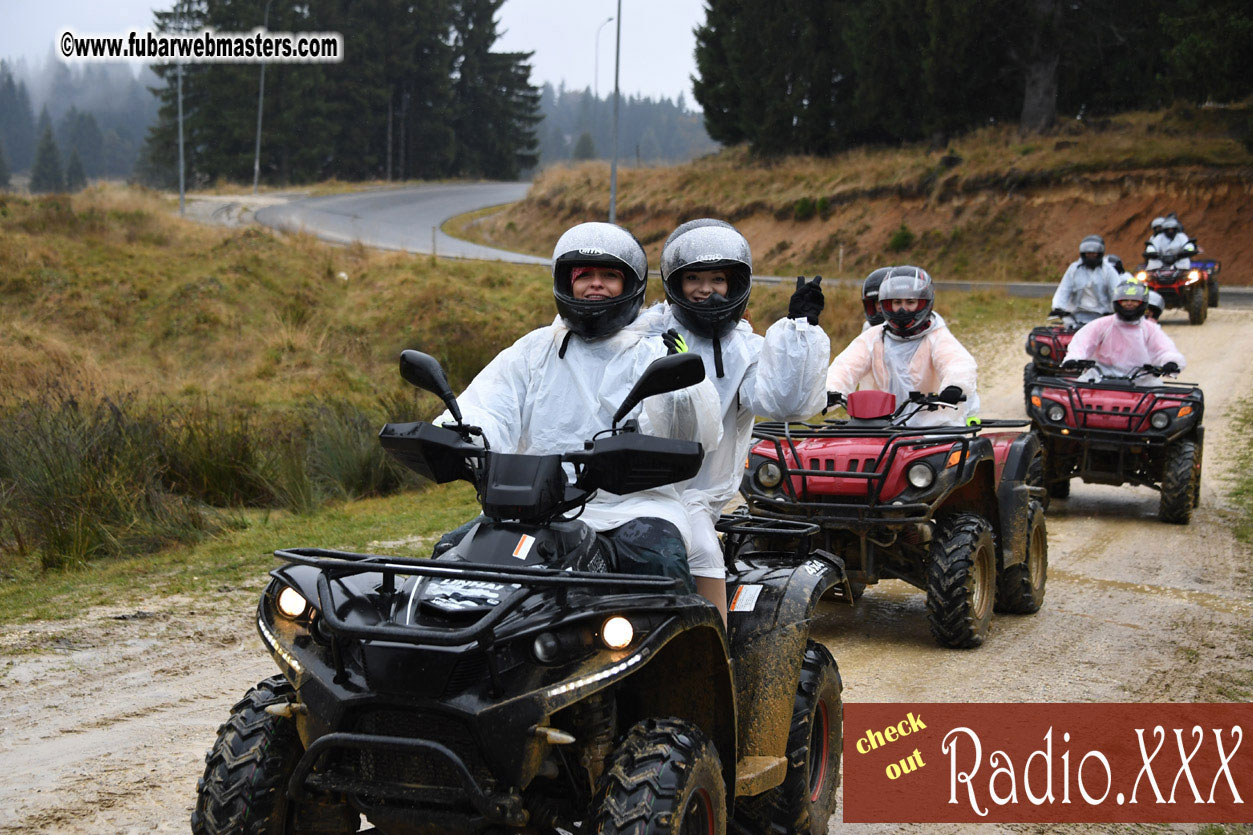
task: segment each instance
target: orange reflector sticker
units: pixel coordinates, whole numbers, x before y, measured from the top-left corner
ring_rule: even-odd
[[[1179,411],[1177,416],[1180,418],[1184,417],[1192,413],[1193,409],[1190,405],[1184,405]]]
[[[947,460],[946,467],[951,467],[956,465],[960,460],[962,456],[962,451],[959,449],[955,449],[950,454]]]
[[[1033,395],[1030,399],[1031,399],[1031,404],[1037,408],[1041,407],[1042,403],[1040,396]]]

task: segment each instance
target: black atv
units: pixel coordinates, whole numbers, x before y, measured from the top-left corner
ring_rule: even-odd
[[[410,382],[442,395],[456,424],[387,424],[379,439],[394,456],[436,483],[465,479],[475,483],[485,519],[436,559],[409,559],[315,549],[284,549],[259,606],[257,628],[283,674],[259,682],[235,707],[208,756],[191,825],[194,834],[352,833],[363,816],[382,833],[725,833],[730,816],[740,831],[824,833],[835,806],[842,744],[842,680],[827,648],[807,639],[813,611],[822,595],[845,581],[839,558],[807,547],[816,525],[740,516],[720,520],[728,552],[737,558],[728,575],[729,630],[704,598],[683,592],[679,580],[614,572],[613,546],[568,514],[581,508],[598,488],[626,494],[691,478],[701,464],[701,445],[640,434],[634,421],[617,424],[642,398],[699,382],[704,372],[699,358],[677,355],[654,362],[619,409],[612,428],[564,456],[497,453],[473,441],[480,431],[464,423],[436,361],[425,355],[405,351],[401,371]],[[796,551],[771,553],[745,544],[772,540],[799,543]]]

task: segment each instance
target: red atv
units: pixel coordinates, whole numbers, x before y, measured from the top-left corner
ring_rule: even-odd
[[[1219,295],[1217,280],[1221,265],[1218,261],[1192,259],[1190,268],[1175,267],[1176,258],[1164,253],[1161,257],[1163,266],[1150,270],[1144,265],[1138,266],[1134,278],[1162,296],[1166,309],[1182,308],[1187,312],[1190,325],[1200,325],[1206,320],[1209,307],[1218,307]]]
[[[1055,315],[1049,318],[1058,324],[1036,326],[1029,332],[1025,348],[1031,360],[1023,369],[1024,390],[1028,390],[1038,376],[1045,375],[1058,376],[1073,374],[1061,367],[1071,341],[1081,326],[1070,320],[1071,324],[1062,323],[1061,317]]]
[[[845,593],[852,604],[867,584],[895,577],[927,592],[927,615],[933,635],[944,646],[959,648],[980,646],[988,634],[993,610],[1026,614],[1036,612],[1043,602],[1047,569],[1047,542],[1043,507],[1042,466],[1038,438],[1029,432],[986,432],[989,427],[1024,427],[1027,421],[988,421],[969,426],[908,427],[901,424],[920,411],[941,408],[939,397],[915,393],[897,409],[894,395],[874,390],[850,393],[846,404],[849,418],[814,424],[759,423],[753,433],[758,440],[747,460],[741,491],[753,514],[811,521],[821,526],[814,544],[844,558],[850,583]]]
[[[1203,392],[1193,384],[1166,382],[1156,385],[1136,385],[1138,377],[1163,374],[1163,368],[1148,365],[1126,377],[1106,377],[1095,383],[1060,377],[1040,377],[1030,391],[1028,412],[1043,449],[1043,479],[1050,496],[1061,499],[1069,495],[1070,478],[1078,477],[1089,483],[1118,485],[1130,483],[1148,486],[1161,491],[1159,518],[1165,522],[1186,524],[1199,501],[1203,440]],[[1075,361],[1082,369],[1094,366],[1093,361]]]

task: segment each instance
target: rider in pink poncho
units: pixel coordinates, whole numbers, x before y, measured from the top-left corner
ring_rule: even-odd
[[[1065,366],[1075,367],[1080,360],[1093,360],[1097,365],[1085,373],[1082,379],[1094,380],[1103,377],[1126,377],[1146,365],[1162,367],[1165,374],[1177,374],[1186,364],[1185,358],[1157,323],[1145,317],[1148,301],[1148,290],[1142,283],[1127,279],[1117,287],[1115,295],[1115,313],[1092,321],[1077,332],[1069,346]],[[1160,381],[1155,376],[1141,376],[1136,379],[1137,384],[1151,385]]]

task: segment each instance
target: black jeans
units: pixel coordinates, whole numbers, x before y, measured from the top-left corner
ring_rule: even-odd
[[[664,576],[679,579],[687,593],[695,593],[695,585],[688,566],[686,548],[679,531],[671,522],[657,517],[643,517],[629,521],[619,527],[597,534],[609,544],[612,553],[611,571],[646,576]],[[480,515],[441,537],[434,549],[434,554],[438,555],[461,542],[476,524],[487,521],[487,517]]]

